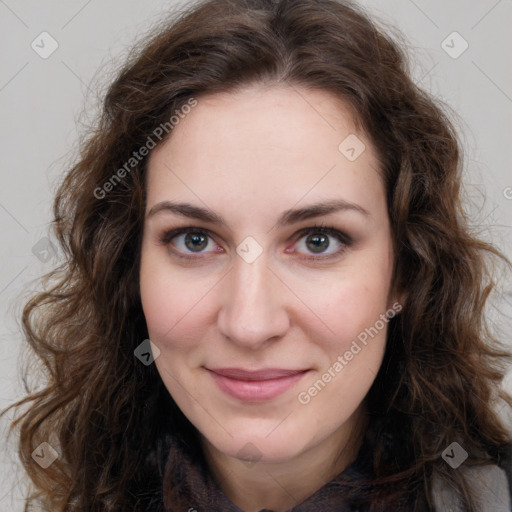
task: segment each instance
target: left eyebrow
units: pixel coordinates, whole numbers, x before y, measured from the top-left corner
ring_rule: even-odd
[[[360,205],[341,199],[337,199],[321,203],[316,203],[300,209],[291,209],[284,212],[283,213],[278,220],[277,225],[280,227],[292,224],[312,218],[326,215],[341,211],[352,211],[357,212],[366,217],[371,217],[370,213]]]
[[[300,209],[290,209],[283,212],[277,222],[277,226],[281,227],[316,217],[328,215],[340,211],[351,211],[356,212],[366,217],[371,217],[370,213],[360,205],[341,199],[336,199],[329,201],[320,203],[316,203]],[[206,208],[193,205],[189,203],[176,203],[168,201],[163,201],[153,206],[150,210],[147,216],[148,218],[161,211],[168,211],[184,217],[196,219],[222,226],[229,230],[229,226],[222,216]]]

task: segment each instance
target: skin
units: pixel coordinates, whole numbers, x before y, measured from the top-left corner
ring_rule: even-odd
[[[356,128],[347,108],[330,93],[289,86],[257,85],[229,94],[217,94],[198,97],[198,105],[174,128],[171,137],[151,152],[148,163],[146,217],[143,236],[140,275],[141,299],[150,337],[161,353],[154,362],[170,394],[201,435],[203,449],[217,484],[236,505],[249,512],[265,508],[281,510],[297,505],[348,466],[357,453],[366,419],[363,401],[381,365],[386,341],[387,323],[307,405],[298,401],[299,393],[309,389],[351,345],[358,335],[401,299],[392,288],[393,251],[385,191],[376,154],[369,139]],[[263,402],[243,402],[220,391],[207,368],[215,367],[309,369],[299,382],[279,396]],[[285,226],[275,224],[282,211],[340,198],[366,209],[368,216],[354,210],[344,210]],[[163,210],[148,217],[150,210],[161,201],[186,202],[212,210],[226,219],[226,227]],[[166,245],[160,242],[161,234],[176,227],[204,228],[212,232],[198,254],[181,234]],[[353,238],[347,247],[330,234],[317,253],[314,246],[300,229],[326,224]],[[355,161],[349,161],[337,148],[349,134],[356,134],[367,148]],[[250,235],[264,251],[250,264],[235,250]],[[259,459],[252,463],[242,460],[249,442]],[[190,255],[196,260],[181,260],[176,254]],[[318,261],[306,259],[316,256],[325,257]]]

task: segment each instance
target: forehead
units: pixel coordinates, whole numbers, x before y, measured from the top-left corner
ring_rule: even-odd
[[[265,204],[268,211],[277,209],[284,210],[300,201],[315,202],[322,198],[326,199],[343,198],[369,208],[383,206],[385,195],[377,156],[369,139],[359,131],[348,107],[330,93],[289,86],[269,87],[258,86],[231,93],[208,95],[197,98],[197,104],[174,128],[170,137],[150,154],[148,166],[148,207],[159,201],[178,199],[206,203],[214,209],[225,209],[231,205],[237,216]]]

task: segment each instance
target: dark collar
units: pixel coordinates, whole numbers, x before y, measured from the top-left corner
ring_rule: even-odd
[[[163,481],[164,512],[245,512],[227,497],[212,478],[198,442],[191,444],[169,435],[167,439],[168,455],[166,460]],[[351,490],[351,482],[365,480],[371,472],[372,462],[372,452],[369,440],[365,437],[355,460],[342,472],[301,503],[291,508],[288,512],[361,512],[366,509],[360,501],[360,493]],[[259,512],[274,512],[267,509],[263,509]]]

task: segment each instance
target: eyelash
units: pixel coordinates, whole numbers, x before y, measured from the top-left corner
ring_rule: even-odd
[[[339,256],[351,245],[352,241],[350,237],[331,226],[325,225],[316,225],[302,229],[297,234],[297,241],[309,234],[319,234],[329,235],[337,239],[342,245],[337,251],[326,256],[313,256],[303,257],[303,259],[316,261],[327,260]],[[207,229],[189,226],[166,231],[159,237],[160,243],[166,246],[169,245],[174,238],[181,234],[194,233],[204,235],[214,240],[213,234]],[[173,250],[174,255],[181,259],[190,260],[197,260],[203,257],[199,252],[197,256],[184,255]]]

